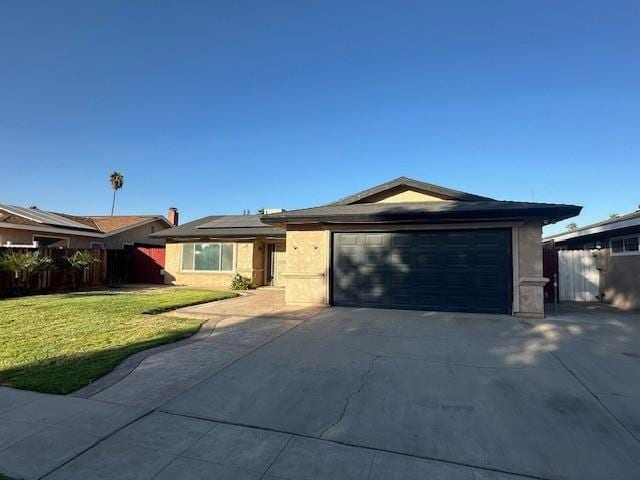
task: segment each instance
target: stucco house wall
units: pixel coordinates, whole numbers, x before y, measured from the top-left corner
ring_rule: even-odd
[[[5,244],[9,241],[15,245],[31,245],[33,242],[33,236],[44,236],[63,237],[69,239],[69,248],[89,248],[91,242],[99,242],[103,240],[94,237],[62,234],[55,234],[22,229],[0,228],[0,244]]]
[[[94,241],[103,241],[108,249],[121,249],[128,244],[130,245],[136,243],[161,246],[165,243],[164,239],[150,238],[149,235],[151,234],[168,228],[167,224],[160,220],[158,220],[153,222],[130,229],[118,234],[104,238],[105,239]]]
[[[329,270],[330,248],[330,232],[325,229],[302,228],[287,228],[286,240],[287,248],[286,254],[285,293],[286,303],[292,305],[325,305],[329,303]]]
[[[514,295],[513,310],[514,314],[523,316],[540,317],[544,316],[544,294],[543,289],[548,280],[543,277],[542,226],[541,221],[529,221],[512,228],[512,240],[514,260],[513,276],[514,280]]]
[[[609,248],[598,251],[598,253],[601,257],[598,263],[602,268],[601,273],[601,290],[604,294],[604,301],[618,308],[626,310],[633,310],[640,309],[640,255],[631,255],[611,256]]]

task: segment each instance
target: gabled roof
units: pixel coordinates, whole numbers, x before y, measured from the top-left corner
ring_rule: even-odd
[[[402,176],[390,181],[348,196],[324,206],[343,205],[348,205],[358,203],[372,196],[403,187],[412,189],[447,200],[470,201],[494,200],[490,198],[451,189],[428,183]]]
[[[550,241],[560,242],[576,238],[584,237],[592,235],[619,230],[631,227],[636,227],[640,226],[640,210],[631,213],[619,216],[619,217],[598,222],[578,228],[574,230],[545,237],[543,241],[547,242]]]
[[[198,219],[188,223],[150,235],[155,238],[197,239],[202,238],[244,238],[267,237],[283,237],[287,234],[284,229],[279,228],[263,223],[259,215],[213,215]]]
[[[538,218],[550,223],[577,215],[583,207],[571,205],[489,200],[478,201],[407,202],[403,203],[359,203],[346,205],[334,204],[319,207],[288,211],[261,217],[265,223],[278,225],[290,223],[356,223],[379,222],[418,222],[423,221],[436,222],[468,220],[510,220],[530,218]]]

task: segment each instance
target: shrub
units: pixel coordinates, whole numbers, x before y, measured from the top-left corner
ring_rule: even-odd
[[[29,277],[39,272],[47,270],[53,267],[53,260],[49,257],[41,257],[37,251],[32,253],[24,252],[11,251],[0,255],[0,269],[14,273],[15,280],[19,278],[21,272],[25,272]]]
[[[100,263],[100,259],[96,258],[92,253],[81,251],[77,251],[72,255],[66,257],[66,262],[75,270],[75,274],[73,276],[73,287],[77,289],[84,276],[84,272],[91,266],[96,263]]]
[[[13,284],[12,289],[14,295],[18,295],[23,294],[25,289],[29,287],[31,278],[35,276],[36,274],[53,268],[54,262],[50,257],[40,256],[38,251],[32,252],[9,251],[0,255],[0,269],[9,272],[13,273]]]
[[[77,251],[72,255],[66,257],[66,260],[72,268],[79,270],[84,270],[88,268],[92,265],[101,261],[90,253],[81,251]]]
[[[244,277],[237,273],[232,280],[231,285],[231,290],[248,290],[252,288],[252,281],[250,278]]]

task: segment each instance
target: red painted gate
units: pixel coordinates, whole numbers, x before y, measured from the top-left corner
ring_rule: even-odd
[[[159,284],[164,284],[164,278],[161,272],[165,264],[165,247],[148,247],[135,245],[132,249],[131,262],[131,268],[129,282],[134,283]]]

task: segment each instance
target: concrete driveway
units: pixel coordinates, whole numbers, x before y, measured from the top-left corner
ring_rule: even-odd
[[[230,478],[281,479],[571,479],[638,478],[640,463],[640,315],[617,313],[607,309],[575,309],[545,320],[519,320],[508,316],[333,308],[303,321],[299,319],[260,341],[247,342],[244,350],[184,387],[162,403],[149,402],[144,413],[54,469],[47,479],[127,478],[188,479]],[[107,397],[100,393],[90,400],[143,409],[135,400],[143,390],[132,396],[115,384]],[[225,348],[222,341],[199,345],[204,353],[192,365]],[[242,339],[241,324],[229,325],[229,339]],[[182,358],[174,351],[163,360],[169,362]],[[292,320],[274,316],[274,324]],[[178,374],[169,367],[167,378]]]

